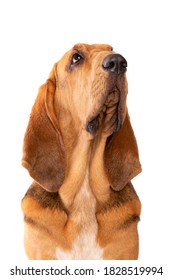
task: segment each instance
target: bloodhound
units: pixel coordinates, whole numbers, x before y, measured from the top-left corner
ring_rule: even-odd
[[[111,46],[98,44],[91,45],[83,44],[77,44],[69,51],[54,65],[47,81],[40,87],[39,92],[32,110],[28,126],[25,134],[24,141],[22,165],[28,170],[30,175],[34,180],[22,201],[22,208],[24,213],[25,229],[24,243],[28,259],[118,259],[138,259],[138,234],[137,225],[139,220],[141,205],[138,197],[130,181],[141,171],[136,141],[129,117],[126,104],[126,98],[128,90],[126,75],[127,62],[123,56],[114,52]]]

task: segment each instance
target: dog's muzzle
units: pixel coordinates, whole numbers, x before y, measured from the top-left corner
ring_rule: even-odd
[[[106,94],[105,95],[105,99],[103,100],[103,104],[98,113],[86,124],[86,131],[93,135],[95,135],[99,128],[99,121],[100,113],[105,111],[103,109],[104,107],[108,108],[112,107],[116,110],[113,113],[111,122],[112,121],[114,121],[114,131],[118,131],[121,127],[122,123],[121,122],[121,111],[120,106],[121,93],[116,84],[120,76],[125,73],[127,66],[127,62],[123,56],[119,54],[109,54],[109,55],[105,57],[102,63],[102,67],[105,71],[109,73],[112,81],[112,85],[110,91]]]

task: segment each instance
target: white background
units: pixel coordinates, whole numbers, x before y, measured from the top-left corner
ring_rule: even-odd
[[[170,1],[110,0],[93,0],[31,1],[7,1],[0,1],[0,138],[1,190],[0,203],[1,225],[0,238],[1,246],[0,254],[5,260],[18,263],[26,259],[23,247],[23,222],[20,201],[32,181],[27,172],[20,165],[22,154],[22,143],[31,108],[36,97],[38,87],[45,82],[54,63],[69,49],[76,43],[80,42],[91,43],[107,43],[112,45],[116,51],[122,54],[128,60],[128,70],[127,74],[129,85],[128,105],[132,123],[138,143],[143,172],[134,179],[133,183],[142,203],[142,210],[141,221],[139,225],[140,245],[140,261],[147,261],[151,264],[169,262],[172,251],[172,238],[173,234],[172,217],[173,210],[172,195],[173,184],[172,179],[173,169],[172,102],[173,89],[172,85],[173,77],[173,9]]]

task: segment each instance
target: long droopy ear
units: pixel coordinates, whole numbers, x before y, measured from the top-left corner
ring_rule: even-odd
[[[119,191],[132,179],[140,173],[142,169],[139,160],[138,149],[135,136],[131,125],[130,120],[128,113],[127,114],[125,120],[121,129],[117,132],[112,134],[107,141],[104,157],[105,167],[108,177],[111,183],[111,186],[114,190]]]
[[[55,80],[51,77],[44,85],[40,87],[39,92],[32,110],[28,126],[25,133],[23,150],[23,154],[22,165],[28,170],[31,177],[41,186],[48,191],[52,192],[56,192],[59,188],[64,180],[65,168],[63,146],[60,133],[58,129],[58,122],[55,115],[54,110],[54,96],[56,87],[55,84]]]

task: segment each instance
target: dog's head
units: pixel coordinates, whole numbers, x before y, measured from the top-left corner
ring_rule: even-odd
[[[124,57],[114,52],[111,46],[98,44],[93,45],[81,44],[76,44],[70,51],[66,53],[54,67],[53,71],[51,73],[52,78],[56,80],[56,97],[58,100],[57,104],[60,105],[72,115],[76,119],[78,123],[85,127],[87,131],[93,135],[97,132],[103,121],[106,123],[109,119],[112,123],[111,127],[112,131],[118,131],[124,122],[126,111],[126,106],[127,84],[125,72],[126,72],[127,63]]]
[[[75,145],[75,140],[70,151],[69,144],[75,131],[85,129],[88,135],[93,139],[99,134],[104,135],[107,139],[104,156],[105,168],[112,186],[116,190],[120,190],[135,176],[141,171],[138,155],[138,151],[135,137],[129,119],[126,106],[127,87],[126,72],[127,62],[123,56],[114,52],[111,46],[95,44],[94,45],[80,44],[76,44],[73,48],[64,55],[54,66],[46,83],[40,87],[39,93],[32,110],[29,123],[25,134],[22,165],[27,168],[31,176],[44,188],[49,191],[57,191],[65,179],[69,155],[67,155]],[[69,135],[66,138],[66,144],[64,141],[64,135]]]

